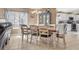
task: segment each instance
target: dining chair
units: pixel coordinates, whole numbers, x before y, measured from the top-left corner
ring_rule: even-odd
[[[49,31],[49,32],[51,36],[51,41],[50,41],[54,46],[53,42],[54,44],[54,34],[56,34],[56,31],[55,26],[50,26],[48,27]]]
[[[36,39],[36,43],[38,41],[38,37],[39,33],[38,30],[38,26],[34,25],[30,25],[31,34],[31,38],[30,42],[31,44],[33,39],[34,40],[33,38],[35,37]]]
[[[66,47],[66,41],[65,37],[67,28],[66,29],[66,24],[62,23],[64,24],[58,24],[57,27],[58,27],[57,30],[57,35],[56,33],[57,41],[56,45],[58,48],[59,42],[59,38],[62,38],[63,39],[64,47],[65,49]]]
[[[55,31],[55,27],[53,26],[49,26],[48,28],[50,31],[50,33],[52,36],[54,31],[55,33],[54,29]]]
[[[24,36],[27,35],[27,43],[28,41],[28,36],[29,34],[27,25],[21,25],[21,29],[22,37],[22,42],[24,40]]]
[[[41,42],[43,39],[49,46],[51,37],[49,30],[46,28],[42,27],[42,29],[40,26],[39,30],[39,34]]]

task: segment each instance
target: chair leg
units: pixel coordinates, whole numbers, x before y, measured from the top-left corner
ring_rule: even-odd
[[[22,33],[22,43],[23,41],[24,35]]]
[[[40,42],[41,44],[41,39],[42,39],[40,34],[39,37]]]
[[[50,36],[49,39],[49,46],[53,44],[53,37],[54,36]],[[55,45],[53,45],[53,46],[54,46]]]
[[[48,48],[50,44],[50,39],[48,35],[47,37],[48,39],[47,38],[48,44]]]
[[[50,44],[50,38],[48,34],[46,39],[45,37],[47,45],[49,48]]]
[[[54,47],[54,45],[53,34],[52,35],[50,38],[50,41],[53,47]]]
[[[30,44],[32,41],[32,35],[31,33],[31,37]]]
[[[27,43],[28,41],[28,34],[27,36]]]
[[[47,42],[48,40],[48,48],[50,45],[50,39],[52,38],[48,37]]]
[[[50,42],[51,38],[49,37],[48,45],[52,44],[51,43],[51,40]]]
[[[36,42],[38,45],[38,33],[37,36]]]
[[[23,48],[23,41],[24,35],[22,33],[22,39],[21,48]]]
[[[64,48],[66,48],[66,44],[65,37],[63,37]]]
[[[54,46],[53,34],[52,34],[51,38],[53,46]]]
[[[59,42],[59,38],[57,37],[56,47],[58,47]]]

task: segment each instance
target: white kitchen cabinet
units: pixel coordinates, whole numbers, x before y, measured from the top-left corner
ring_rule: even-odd
[[[73,17],[74,22],[76,18],[76,15],[74,14],[68,14],[68,19],[69,21],[69,17]]]
[[[75,17],[75,20],[79,20],[79,15],[75,15],[76,19]]]
[[[67,32],[71,32],[71,24],[67,24]]]
[[[76,23],[77,32],[79,32],[79,23]],[[76,15],[76,20],[75,18],[76,22],[79,22],[79,15]]]
[[[56,22],[57,25],[59,21],[67,21],[68,19],[68,15],[63,13],[57,13]]]
[[[73,17],[73,21],[77,22],[76,23],[77,32],[79,32],[79,23],[77,23],[79,20],[79,15],[73,14],[69,14],[57,13],[56,22],[57,25],[59,21],[68,21],[69,19],[69,17]],[[67,32],[71,32],[71,24],[67,24]]]
[[[79,32],[79,24],[76,24],[77,28],[77,32]]]

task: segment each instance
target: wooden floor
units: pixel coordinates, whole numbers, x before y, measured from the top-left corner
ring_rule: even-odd
[[[27,44],[26,36],[25,38],[23,42],[22,43],[21,31],[19,30],[12,30],[11,37],[11,38],[8,42],[8,43],[4,48],[4,50],[78,50],[79,48],[79,35],[77,31],[77,33],[73,32],[67,33],[66,36],[66,41],[67,45],[66,48],[63,48],[63,43],[61,38],[60,40],[59,47],[56,47],[56,41],[55,32],[54,34],[52,39],[53,39],[52,43],[49,45],[48,45],[44,42],[40,42],[40,40],[38,45],[36,42],[36,37],[33,38],[33,41],[30,45],[29,41]],[[29,40],[30,40],[30,34],[29,36]]]

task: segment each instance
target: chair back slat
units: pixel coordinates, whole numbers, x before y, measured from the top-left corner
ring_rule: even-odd
[[[28,31],[28,29],[27,25],[21,25],[21,29],[22,33],[27,33]]]
[[[34,25],[30,25],[31,32],[38,32],[38,26]]]

